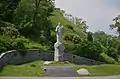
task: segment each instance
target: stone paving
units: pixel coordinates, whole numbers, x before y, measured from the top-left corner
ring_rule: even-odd
[[[47,77],[76,77],[77,72],[75,71],[74,67],[68,66],[44,66],[42,67],[45,71],[46,78]]]

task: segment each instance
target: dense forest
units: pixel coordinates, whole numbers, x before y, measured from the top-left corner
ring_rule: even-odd
[[[55,29],[59,21],[64,27],[63,39],[63,43],[65,46],[65,52],[74,54],[80,56],[93,59],[95,60],[102,61],[108,63],[112,63],[116,64],[120,63],[120,16],[115,17],[113,20],[113,24],[111,23],[109,28],[114,29],[118,32],[119,36],[115,36],[109,35],[102,31],[95,32],[95,33],[85,31],[90,27],[86,25],[86,21],[80,18],[74,17],[70,14],[65,14],[65,11],[58,9],[60,8],[55,8],[54,0],[0,0],[0,53],[10,50],[16,50],[20,51],[22,55],[25,55],[27,49],[31,49],[50,50],[54,50],[54,43],[56,42],[56,38]]]

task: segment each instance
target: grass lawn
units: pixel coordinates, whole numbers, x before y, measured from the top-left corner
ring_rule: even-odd
[[[81,68],[86,68],[92,75],[90,76],[107,76],[120,75],[120,65],[109,64],[99,65],[94,65],[90,66],[86,65],[77,65],[69,63],[69,64],[56,63],[54,64],[50,64],[53,66],[73,66],[74,67],[76,71]]]
[[[0,76],[38,76],[42,77],[45,76],[44,72],[41,68],[42,65],[43,67],[43,61],[36,61],[34,62],[28,63],[20,65],[11,65],[7,66],[0,72]],[[72,66],[76,69],[75,70],[81,69],[79,68],[84,68],[88,69],[88,70],[92,75],[90,76],[109,76],[116,75],[120,75],[120,65],[112,65],[108,64],[104,65],[95,65],[91,66],[83,65],[77,65],[69,63],[59,63],[55,62],[52,64],[46,66]]]
[[[76,70],[80,68],[84,68],[88,69],[88,70],[92,75],[90,76],[107,76],[120,75],[120,65],[113,65],[105,64],[107,65],[103,65],[89,66],[78,66],[74,67],[76,68]]]
[[[0,76],[44,76],[44,72],[41,68],[41,66],[43,62],[41,61],[36,61],[34,62],[28,63],[20,65],[9,65],[4,68],[0,73]]]

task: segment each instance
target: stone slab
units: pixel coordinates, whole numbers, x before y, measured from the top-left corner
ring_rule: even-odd
[[[44,66],[42,67],[45,71],[46,78],[47,77],[75,77],[77,73],[74,68],[75,67],[67,66]]]

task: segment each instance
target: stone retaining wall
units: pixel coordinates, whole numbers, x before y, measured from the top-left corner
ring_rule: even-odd
[[[6,52],[1,54],[0,57],[0,67],[2,67],[8,64],[20,64],[33,61],[38,60],[49,61],[53,61],[54,59],[54,55],[53,51],[48,51],[34,50],[28,50],[25,56],[23,57],[19,52],[15,50],[10,50],[12,51],[8,51]],[[99,64],[103,64],[103,63],[89,59],[81,57],[67,53],[66,53],[62,56],[64,56],[64,60],[67,61],[77,64],[81,64],[92,65]]]

